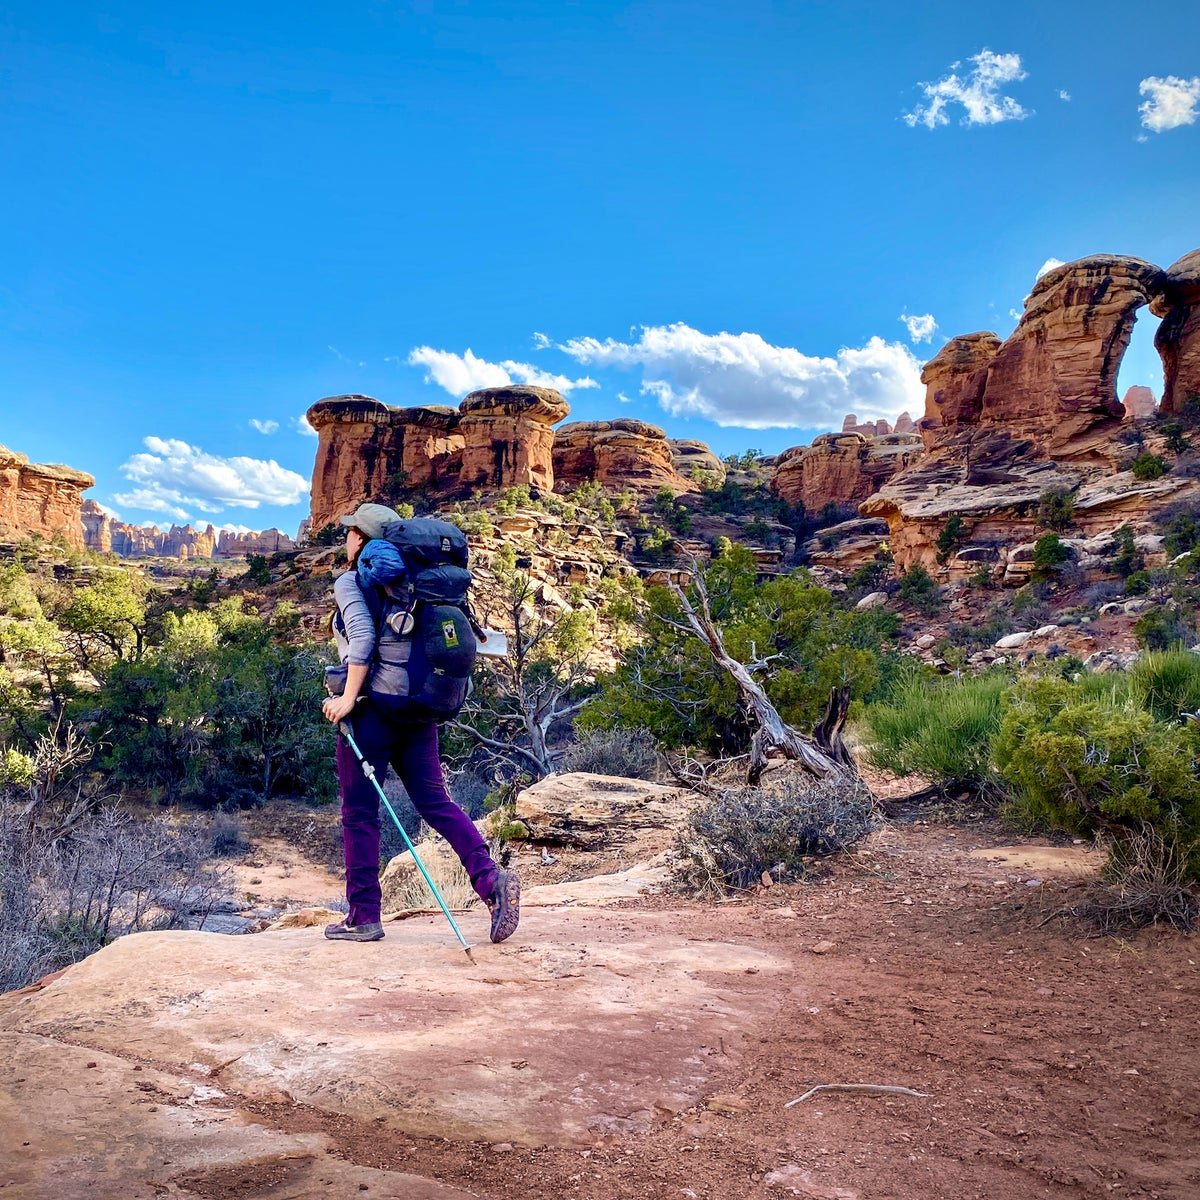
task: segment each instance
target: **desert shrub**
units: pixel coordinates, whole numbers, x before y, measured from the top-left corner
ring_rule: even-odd
[[[1009,682],[1007,675],[997,671],[977,676],[951,680],[935,678],[923,672],[911,672],[897,681],[886,700],[867,706],[863,713],[869,734],[868,756],[873,765],[900,775],[920,774],[949,791],[964,787],[977,790],[990,778],[990,743],[1000,724],[1001,696]]]
[[[1157,720],[1170,722],[1177,720],[1181,713],[1200,711],[1200,655],[1182,648],[1162,651],[1151,651],[1141,656],[1127,672],[1130,698],[1141,708],[1151,713]]]
[[[1124,524],[1115,531],[1116,548],[1111,564],[1114,573],[1123,578],[1142,568],[1145,563],[1136,548],[1133,528],[1128,524]]]
[[[1186,881],[1200,879],[1200,774],[1197,769],[1200,735],[1192,728],[1155,720],[1151,713],[1096,690],[1089,694],[1064,680],[1046,677],[1018,684],[1006,694],[1000,728],[992,744],[996,767],[1012,791],[1015,816],[1082,835],[1102,833],[1112,839],[1112,861],[1118,869],[1138,836],[1149,828],[1160,839],[1164,854],[1182,859]]]
[[[1150,590],[1151,582],[1151,574],[1145,570],[1138,570],[1131,573],[1125,578],[1124,591],[1127,596],[1139,596],[1144,595]]]
[[[937,585],[925,567],[920,563],[914,563],[900,578],[898,594],[902,602],[927,615],[937,612],[940,607],[940,593]]]
[[[77,826],[70,836],[48,843],[11,803],[0,802],[0,989],[15,988],[87,956],[120,935],[137,931],[202,925],[225,892],[225,873],[203,866],[209,843],[198,826],[173,824],[166,817],[140,822],[116,808],[104,808]]]
[[[728,889],[754,886],[768,869],[781,877],[803,878],[813,857],[840,852],[868,833],[875,823],[872,797],[859,776],[840,772],[818,779],[791,765],[768,774],[761,787],[730,788],[693,811],[676,844],[676,880],[681,889],[703,895],[723,895]]]
[[[586,772],[603,775],[651,780],[658,774],[659,761],[656,743],[651,733],[645,728],[628,729],[584,729],[579,731],[576,741],[567,748],[560,763],[564,772]]]
[[[1149,650],[1164,651],[1176,645],[1187,641],[1194,637],[1194,630],[1186,623],[1178,610],[1153,607],[1141,613],[1134,625],[1134,633],[1139,645]]]
[[[1136,457],[1131,465],[1130,469],[1135,478],[1140,481],[1151,481],[1161,477],[1168,472],[1169,466],[1165,459],[1148,451],[1144,451]]]
[[[231,857],[244,854],[249,851],[251,843],[246,835],[241,817],[235,814],[219,813],[213,820],[209,833],[209,850],[214,857]]]
[[[1038,523],[1048,529],[1060,532],[1068,528],[1072,522],[1074,510],[1074,493],[1068,489],[1053,489],[1043,492],[1039,500]]]
[[[936,542],[938,563],[944,565],[959,547],[966,542],[968,535],[962,517],[957,514],[952,514],[948,519],[945,525],[939,533]]]
[[[271,582],[269,563],[265,556],[260,554],[249,554],[246,556],[247,568],[242,577],[243,581],[249,584],[257,586],[265,586]]]
[[[1070,548],[1064,544],[1056,533],[1048,533],[1037,539],[1034,545],[1032,579],[1037,580],[1045,580],[1052,577],[1071,557]]]
[[[1168,554],[1173,557],[1192,551],[1200,547],[1200,505],[1184,503],[1172,506],[1159,515],[1155,523],[1164,536],[1164,547]]]

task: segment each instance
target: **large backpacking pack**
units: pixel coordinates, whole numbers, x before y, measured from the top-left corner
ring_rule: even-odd
[[[465,535],[454,525],[428,517],[389,522],[383,529],[384,538],[369,540],[360,552],[357,567],[359,586],[376,623],[376,652],[369,683],[371,699],[384,713],[404,719],[444,721],[456,717],[468,696],[477,647],[467,596],[472,581]]]

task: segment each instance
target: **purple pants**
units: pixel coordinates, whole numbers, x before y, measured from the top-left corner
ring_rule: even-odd
[[[461,861],[477,894],[485,901],[491,893],[498,870],[473,822],[448,795],[441,770],[437,726],[432,723],[400,723],[389,721],[368,703],[360,708],[352,719],[356,744],[382,780],[389,762],[404,786],[418,814],[447,841]],[[336,762],[341,799],[346,885],[350,924],[356,926],[379,921],[381,912],[380,863],[381,816],[379,796],[344,737],[337,737]]]

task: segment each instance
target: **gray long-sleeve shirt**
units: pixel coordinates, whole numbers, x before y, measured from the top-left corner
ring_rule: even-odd
[[[337,578],[334,585],[334,598],[342,617],[345,633],[344,637],[335,624],[334,632],[341,663],[353,665],[370,665],[374,656],[376,641],[375,623],[357,582],[357,573],[353,570],[349,570]]]

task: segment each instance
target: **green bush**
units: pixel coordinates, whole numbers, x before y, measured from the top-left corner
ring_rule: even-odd
[[[901,576],[898,591],[900,599],[923,614],[930,615],[938,611],[941,604],[940,593],[937,585],[922,563],[915,563]]]
[[[1115,531],[1116,549],[1111,563],[1114,573],[1120,577],[1126,578],[1143,567],[1143,560],[1136,548],[1133,527],[1125,523]]]
[[[987,781],[990,775],[990,742],[999,727],[1002,695],[1010,680],[1000,671],[956,680],[937,679],[925,673],[911,672],[895,684],[886,701],[868,705],[863,714],[869,733],[868,756],[873,765],[902,776],[916,773],[949,790],[961,786],[975,789]]]
[[[1134,633],[1139,646],[1154,651],[1164,651],[1189,639],[1194,633],[1185,623],[1177,610],[1158,608],[1149,608],[1140,615],[1134,625]]]
[[[1071,551],[1055,533],[1048,533],[1037,539],[1034,545],[1032,578],[1036,580],[1044,580],[1054,575],[1071,557]]]
[[[937,563],[944,565],[961,545],[966,542],[968,535],[962,517],[957,514],[952,514],[937,537]]]
[[[1061,532],[1071,525],[1074,512],[1074,493],[1068,489],[1052,489],[1043,492],[1039,500],[1038,521],[1045,528]]]
[[[1168,472],[1169,466],[1165,459],[1148,451],[1144,451],[1134,459],[1130,469],[1135,478],[1140,481],[1150,481],[1161,477]]]
[[[1200,736],[1192,729],[1155,720],[1154,716],[1136,705],[1084,694],[1067,681],[1047,677],[1022,683],[1007,693],[999,732],[993,742],[994,762],[1012,791],[1017,815],[1085,836],[1102,832],[1111,838],[1117,867],[1127,846],[1149,826],[1162,839],[1166,852],[1185,861],[1188,879],[1200,878],[1200,775],[1197,770]]]

